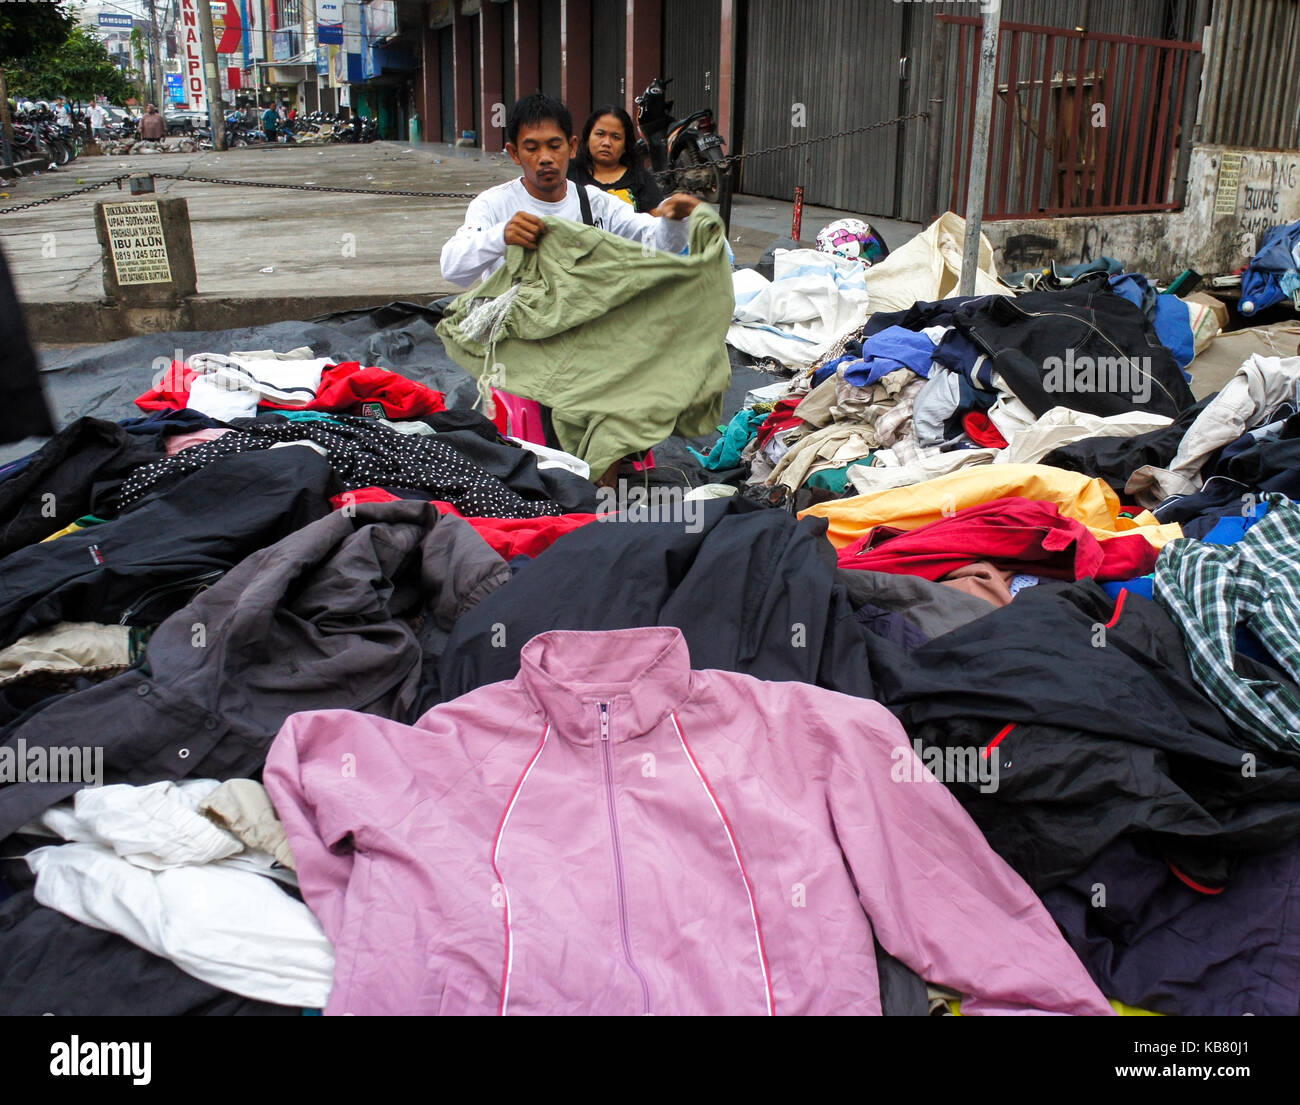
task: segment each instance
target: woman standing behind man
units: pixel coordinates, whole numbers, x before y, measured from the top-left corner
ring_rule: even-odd
[[[636,212],[655,214],[664,197],[652,174],[643,168],[633,149],[634,133],[631,118],[625,110],[611,105],[598,108],[588,119],[583,131],[576,158],[571,162],[568,175],[576,184],[594,186],[630,204]]]

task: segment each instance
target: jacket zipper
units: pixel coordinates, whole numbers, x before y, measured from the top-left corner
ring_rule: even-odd
[[[155,600],[165,595],[190,588],[200,591],[225,574],[225,569],[213,569],[184,579],[154,587],[138,597],[134,601],[121,615],[119,625],[129,625],[129,620]]]
[[[624,954],[627,964],[637,977],[641,987],[643,999],[643,1015],[650,1012],[649,988],[645,977],[635,962],[631,951],[625,880],[620,834],[616,811],[610,745],[608,703],[598,703],[601,731],[600,736],[606,789],[607,805],[613,843],[619,910],[620,934]]]

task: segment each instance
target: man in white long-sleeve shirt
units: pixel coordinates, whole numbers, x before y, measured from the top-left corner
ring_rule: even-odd
[[[440,262],[442,275],[458,285],[468,286],[502,265],[507,247],[511,244],[534,250],[546,228],[542,220],[549,215],[584,222],[579,186],[567,179],[569,160],[576,155],[578,139],[574,136],[571,113],[560,101],[536,93],[516,102],[508,117],[506,150],[523,171],[524,177],[486,190],[469,203],[463,226],[443,246]],[[654,213],[636,213],[630,205],[595,187],[585,188],[592,224],[609,232],[672,252],[681,252],[687,244],[686,220],[700,201],[683,193],[667,197]]]

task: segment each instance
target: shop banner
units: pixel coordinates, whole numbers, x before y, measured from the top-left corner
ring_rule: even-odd
[[[203,65],[196,0],[180,0],[181,12],[181,23],[180,27],[184,83],[186,101],[193,109],[200,110],[206,106],[206,82]]]

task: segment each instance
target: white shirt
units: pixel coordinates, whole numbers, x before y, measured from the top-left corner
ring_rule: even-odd
[[[61,126],[67,126],[71,124],[71,117],[70,110],[66,105],[56,107],[56,123]]]
[[[467,286],[496,270],[504,262],[506,247],[504,236],[505,226],[518,212],[525,211],[543,218],[553,216],[582,222],[581,208],[576,184],[568,180],[566,198],[558,202],[541,201],[528,193],[521,178],[486,190],[469,203],[463,226],[443,246],[440,261],[442,275],[457,285]],[[625,238],[649,242],[657,249],[678,253],[688,244],[687,220],[674,220],[636,213],[629,204],[590,185],[587,189],[594,225]]]
[[[55,807],[40,817],[42,825],[74,842],[37,848],[25,856],[36,878],[36,901],[87,925],[120,935],[213,986],[256,1000],[319,1009],[329,997],[334,971],[333,947],[309,907],[274,884],[269,855],[251,848],[197,811],[200,803],[220,785],[214,779],[131,786],[120,784],[82,789],[75,797],[73,808]]]
[[[102,106],[97,104],[90,109],[90,121],[93,128],[101,128],[105,125],[106,119],[106,113]]]

